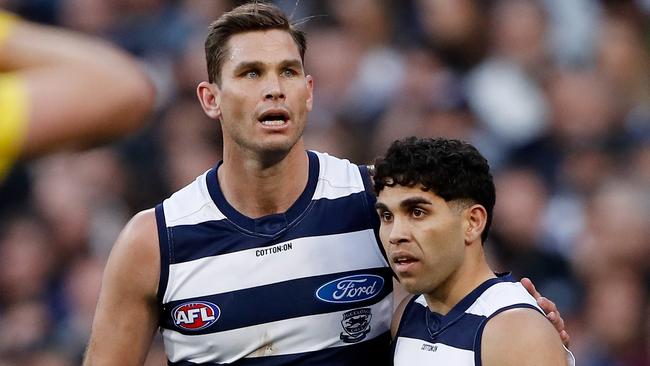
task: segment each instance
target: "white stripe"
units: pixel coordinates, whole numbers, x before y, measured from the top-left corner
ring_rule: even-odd
[[[441,343],[431,343],[418,339],[403,337],[398,337],[396,345],[394,359],[394,366],[400,366],[453,365],[457,366],[474,365],[474,352],[449,346]]]
[[[465,312],[476,315],[488,317],[501,308],[515,304],[523,303],[532,305],[541,310],[534,299],[519,282],[500,282],[487,289]]]
[[[419,295],[415,301],[415,303],[419,303],[418,304],[427,308],[428,308],[428,303],[427,305],[426,300],[424,296],[424,295]]]
[[[255,248],[227,254],[202,258],[192,261],[170,265],[169,270],[169,280],[163,302],[201,296],[217,294],[295,279],[361,269],[383,267],[388,266],[379,249],[372,230],[368,229],[356,232],[322,236],[300,238],[263,248]],[[283,248],[290,243],[292,249],[259,256],[260,250],[267,248]]]
[[[323,198],[330,199],[334,199],[348,196],[355,193],[361,192],[365,190],[362,178],[358,167],[347,160],[336,158],[323,153],[314,152],[319,156],[320,171],[318,183],[314,194],[313,199],[319,199]]]
[[[222,220],[226,217],[221,213],[214,203],[208,191],[206,184],[207,172],[200,176],[193,182],[175,193],[168,199],[163,202],[166,223],[167,227],[183,225],[193,225],[208,221]]]
[[[295,318],[210,334],[188,336],[165,328],[162,333],[168,358],[173,362],[184,360],[196,363],[216,362],[221,363],[230,363],[245,357],[259,357],[275,355],[284,355],[322,350],[327,348],[352,345],[342,341],[340,336],[343,331],[341,323],[343,311]],[[372,339],[389,330],[392,310],[392,293],[376,304],[371,306],[372,314],[370,331],[366,336],[366,340]],[[239,344],[242,348],[231,347]],[[225,343],[230,346],[224,348]]]

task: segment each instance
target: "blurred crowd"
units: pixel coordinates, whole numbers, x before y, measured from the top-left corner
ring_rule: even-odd
[[[541,293],[557,302],[572,337],[571,347],[580,366],[650,366],[650,0],[276,0],[308,34],[306,69],[315,79],[315,105],[305,133],[306,147],[368,164],[393,140],[406,135],[458,137],[474,144],[488,157],[494,172],[498,196],[492,232],[486,245],[493,268],[532,278]],[[118,233],[133,214],[156,204],[220,160],[221,142],[219,123],[205,117],[195,96],[195,86],[206,77],[203,44],[209,22],[242,1],[199,0],[0,0],[0,6],[33,21],[57,25],[101,37],[136,55],[155,83],[158,94],[156,111],[145,129],[115,144],[84,152],[64,152],[17,166],[0,190],[0,365],[66,366],[79,364],[88,337],[105,262]],[[165,355],[157,338],[146,365],[164,365]],[[101,84],[78,103],[101,103]]]

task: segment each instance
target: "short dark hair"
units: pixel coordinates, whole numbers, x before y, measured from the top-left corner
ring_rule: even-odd
[[[306,49],[306,40],[305,33],[299,30],[292,25],[284,12],[275,5],[256,1],[236,7],[225,13],[209,26],[209,32],[205,42],[205,49],[209,82],[221,83],[221,69],[228,51],[226,45],[229,39],[236,34],[254,31],[262,31],[279,29],[288,32],[292,37],[298,48],[303,63]]]
[[[385,156],[376,159],[373,177],[375,193],[379,194],[386,186],[391,187],[397,185],[411,187],[421,184],[424,190],[430,191],[439,196],[448,202],[454,200],[470,200],[483,206],[487,212],[487,220],[485,228],[481,235],[482,242],[486,241],[492,219],[492,214],[496,199],[495,188],[487,160],[480,153],[475,147],[470,144],[459,140],[442,138],[422,138],[410,137],[400,140],[394,141],[390,146]]]

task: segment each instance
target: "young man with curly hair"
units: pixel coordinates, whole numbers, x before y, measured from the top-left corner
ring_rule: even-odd
[[[398,308],[393,320],[393,357],[395,366],[442,365],[468,366],[473,365],[495,366],[514,365],[565,365],[573,357],[563,349],[562,341],[533,298],[520,283],[507,274],[496,275],[488,266],[483,247],[489,231],[495,199],[495,189],[488,162],[472,145],[453,139],[413,138],[393,142],[383,158],[378,159],[373,179],[377,200],[375,206],[381,222],[380,237],[392,269],[406,290],[417,295],[405,299]]]

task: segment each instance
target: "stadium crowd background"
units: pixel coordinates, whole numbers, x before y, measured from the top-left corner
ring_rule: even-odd
[[[498,196],[492,233],[486,245],[494,267],[532,278],[542,293],[557,302],[572,337],[571,347],[580,366],[650,366],[650,0],[330,0],[277,1],[308,33],[307,69],[315,78],[315,105],[305,135],[307,147],[344,157],[358,163],[370,162],[394,139],[408,135],[457,137],[474,143],[489,159],[494,170]],[[61,26],[106,38],[138,57],[154,80],[159,94],[156,111],[144,130],[112,145],[85,152],[65,152],[17,166],[0,191],[0,365],[62,366],[79,364],[89,333],[104,263],[120,229],[135,212],[152,206],[213,165],[220,157],[220,130],[218,124],[204,116],[195,95],[195,85],[205,78],[203,43],[208,23],[240,1],[207,0],[0,0],[0,6],[31,20]],[[165,357],[159,339],[155,341],[147,365],[163,365]],[[78,103],[101,103],[101,92]]]

